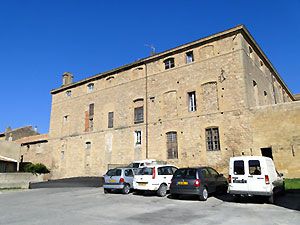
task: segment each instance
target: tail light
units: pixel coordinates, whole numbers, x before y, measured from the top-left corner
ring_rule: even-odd
[[[103,178],[104,182],[105,184],[105,178]]]
[[[154,166],[153,171],[152,179],[155,179],[155,168]]]
[[[124,183],[124,178],[120,178],[119,183]]]
[[[193,186],[200,186],[200,180],[198,179],[196,179],[195,184],[194,182]]]
[[[171,179],[170,187],[171,186],[173,186],[173,180]]]
[[[266,184],[270,184],[270,181],[268,175],[265,175],[265,182]]]
[[[229,183],[231,183],[231,175],[229,175]]]

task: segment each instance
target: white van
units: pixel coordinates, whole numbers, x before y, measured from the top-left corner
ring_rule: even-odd
[[[284,192],[284,182],[282,178],[283,175],[278,173],[276,170],[272,159],[267,157],[261,156],[243,156],[239,157],[231,157],[229,164],[229,193],[233,195],[239,196],[244,195],[261,195],[269,197],[269,202],[272,203],[274,202],[274,194],[277,194],[279,192]]]

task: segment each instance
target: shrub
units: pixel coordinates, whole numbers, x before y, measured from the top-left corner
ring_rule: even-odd
[[[26,172],[30,172],[35,174],[39,173],[37,174],[41,174],[50,173],[50,172],[46,166],[43,164],[40,163],[36,164],[29,164],[25,166],[24,171]]]

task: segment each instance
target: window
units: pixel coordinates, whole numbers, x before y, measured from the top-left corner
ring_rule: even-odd
[[[252,175],[261,175],[261,169],[259,160],[249,160],[249,174]]]
[[[141,145],[142,141],[141,143],[142,139],[141,141],[142,137],[142,132],[140,131],[135,131],[135,145]]]
[[[187,52],[186,55],[186,62],[189,63],[193,62],[194,60],[193,51],[189,51],[191,52]]]
[[[93,130],[93,118],[90,118],[89,121],[89,131],[92,132]]]
[[[90,84],[88,84],[88,91],[89,93],[94,91],[94,84],[92,83]]]
[[[158,175],[173,175],[173,171],[172,171],[171,167],[167,166],[165,167],[160,167],[157,169]]]
[[[207,178],[211,176],[210,175],[207,169],[202,169],[201,174],[202,179],[203,178]]]
[[[134,175],[132,170],[130,168],[129,170],[125,170],[125,176],[129,177],[133,177]]]
[[[66,91],[66,95],[67,99],[70,99],[71,97],[71,91],[69,90],[70,91]]]
[[[167,134],[166,132],[167,144],[167,155],[168,159],[177,159],[178,157],[178,151],[177,136],[177,132],[168,132]]]
[[[89,116],[93,116],[94,114],[94,103],[93,103],[89,105]]]
[[[64,151],[61,151],[61,160],[64,161],[65,156],[64,155]]]
[[[234,161],[234,175],[243,175],[245,174],[244,167],[244,161],[240,160],[236,160],[238,161]]]
[[[139,107],[134,108],[134,121],[135,125],[137,123],[143,123],[144,121],[144,117],[143,106]]]
[[[188,95],[188,103],[189,111],[196,111],[196,95],[194,90],[193,92],[189,92]]]
[[[113,128],[114,113],[115,112],[109,112],[108,115],[108,128]]]
[[[175,67],[174,58],[168,58],[170,59],[166,59],[164,62],[165,66],[165,70],[167,70],[167,69]]]
[[[91,147],[91,142],[87,142],[85,143],[86,145],[86,149],[90,149]]]
[[[121,176],[122,170],[118,169],[112,169],[108,170],[109,171],[105,174],[108,176]]]
[[[219,135],[218,127],[214,127],[212,128],[206,128],[206,143],[207,151],[213,151],[220,150],[220,146]]]
[[[213,169],[212,168],[208,168],[208,170],[213,177],[218,177],[219,175],[219,173]]]

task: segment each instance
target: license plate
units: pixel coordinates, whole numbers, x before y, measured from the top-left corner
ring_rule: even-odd
[[[115,180],[109,180],[109,182],[113,182],[112,183],[117,181]]]
[[[146,183],[139,183],[139,186],[146,186]]]
[[[188,185],[188,182],[179,181],[178,184],[179,185]]]

